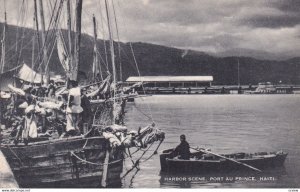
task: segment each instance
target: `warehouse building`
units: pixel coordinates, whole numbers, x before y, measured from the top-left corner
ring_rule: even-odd
[[[199,87],[210,87],[212,83],[213,79],[213,76],[131,76],[125,81],[129,84],[133,84],[139,82],[143,82],[145,87],[165,87],[163,88],[172,87],[178,88]]]

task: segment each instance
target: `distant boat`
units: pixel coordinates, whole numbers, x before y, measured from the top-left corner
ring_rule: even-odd
[[[276,93],[276,87],[270,82],[261,82],[263,83],[259,83],[257,88],[253,91],[245,91],[245,94],[272,94]]]

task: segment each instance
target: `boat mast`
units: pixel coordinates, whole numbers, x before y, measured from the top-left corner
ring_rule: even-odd
[[[46,84],[47,83],[49,83],[49,69],[47,63],[47,51],[45,39],[45,22],[44,15],[43,4],[43,0],[39,0],[40,16],[41,21],[42,37],[42,43],[43,53],[43,57],[42,61],[41,70],[44,69],[45,71],[44,70],[47,80]],[[43,79],[42,77],[42,81],[43,83]]]
[[[114,86],[113,88],[114,92],[113,101],[113,122],[111,123],[115,124],[116,117],[115,116],[115,105],[116,87],[116,74],[114,52],[114,47],[113,42],[111,29],[110,20],[108,9],[108,5],[107,0],[105,0],[106,13],[107,17],[108,26],[110,45],[111,59],[113,71],[113,82]],[[106,152],[105,165],[103,168],[103,172],[102,183],[101,181],[102,186],[106,186],[107,183],[106,182],[107,175],[108,165],[107,165],[109,161],[109,151],[107,150]]]
[[[97,58],[97,50],[96,52],[97,46],[96,47],[97,42],[97,38],[96,25],[95,17],[93,14],[93,19],[94,35],[94,53],[93,68],[93,79],[97,78],[96,77],[97,69],[97,61],[98,63]]]
[[[95,79],[97,75],[98,69],[98,67],[99,67],[99,71],[101,79],[103,80],[103,78],[101,68],[100,66],[98,66],[98,62],[97,47],[97,32],[96,19],[94,15],[93,16],[94,35],[94,53],[93,68],[93,79]]]
[[[36,33],[33,35],[32,46],[32,62],[31,60],[32,64],[31,62],[31,67],[34,71],[34,64],[35,56],[34,51],[35,53],[35,47]],[[35,26],[35,21],[36,19],[34,14],[33,21],[33,26]],[[34,77],[32,74],[31,83],[33,83],[34,79]]]
[[[111,29],[112,29],[110,22],[110,19],[108,9],[108,5],[107,0],[105,0],[106,11],[107,17],[108,27],[109,33],[110,45],[111,59],[113,71],[113,80],[114,88],[113,86],[114,95],[113,100],[115,105],[116,88],[116,72],[115,61],[114,46],[113,42]],[[115,120],[115,114],[114,116],[114,122]]]
[[[6,1],[4,0],[4,16],[5,22],[4,20],[3,36],[1,43],[2,43],[1,58],[1,73],[5,72],[4,71],[5,65],[6,49],[6,37],[7,21],[6,5]]]
[[[238,87],[240,87],[240,68],[239,57],[238,60]]]
[[[69,43],[68,47],[69,55],[68,53],[69,61],[69,65],[72,66],[73,66],[73,56],[72,43],[72,39],[71,22],[72,22],[71,19],[71,11],[70,0],[67,0],[67,17],[68,33],[68,43]],[[69,80],[71,76],[70,71],[67,72],[67,76],[68,80],[67,81]],[[67,83],[68,85],[68,82]]]
[[[4,72],[5,60],[5,43],[6,45],[5,41],[6,37],[5,38],[6,32],[7,23],[6,10],[6,4],[5,0],[4,1],[4,10],[5,8],[4,15],[5,21],[4,25],[3,34],[3,38],[1,42],[2,44],[1,57],[0,61],[1,67],[0,65],[1,69],[1,73],[2,74]],[[2,127],[2,120],[3,114],[1,109],[0,112],[0,124]],[[2,105],[3,105],[1,101],[0,103],[0,108],[2,109]],[[2,75],[1,75],[0,74],[0,79],[2,82]],[[1,92],[1,88],[2,88],[0,84],[0,90]],[[1,96],[0,94],[0,98],[1,100]]]
[[[74,65],[72,71],[71,78],[69,79],[78,81],[78,72],[80,61],[80,49],[81,31],[81,24],[82,6],[82,0],[76,0],[76,21],[75,25],[76,30],[75,43],[75,53],[74,60],[75,58]]]
[[[38,53],[39,53],[40,53],[40,42],[39,29],[38,17],[37,12],[37,2],[38,1],[34,0],[34,14],[35,26],[36,30],[35,34],[36,32],[37,43],[37,47]],[[40,55],[41,54],[39,54],[38,55],[38,63],[40,63]]]
[[[116,31],[118,42],[118,48],[119,64],[119,70],[120,80],[121,82],[123,78],[122,75],[122,65],[121,52],[121,48],[119,35],[118,26],[117,17],[114,5],[114,1],[112,0],[112,6],[114,15],[115,23]]]

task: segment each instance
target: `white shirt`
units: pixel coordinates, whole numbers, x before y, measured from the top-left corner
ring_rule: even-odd
[[[66,112],[69,113],[80,113],[84,110],[83,109],[81,106],[81,91],[79,87],[75,87],[77,88],[71,88],[69,91],[68,101],[67,106]],[[73,102],[72,100],[72,104],[73,105],[69,106],[70,97],[73,96],[74,98]]]

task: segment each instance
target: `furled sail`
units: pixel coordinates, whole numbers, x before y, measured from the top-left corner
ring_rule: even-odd
[[[92,70],[93,74],[93,78],[95,78],[99,73],[100,75],[100,72],[98,64],[97,52],[97,48],[95,44],[94,47],[93,55],[94,53],[93,62],[93,66]]]
[[[87,97],[93,97],[99,95],[99,94],[104,96],[105,95],[109,93],[110,82],[111,76],[109,75],[99,86],[98,88],[90,93],[87,94]]]
[[[61,64],[65,71],[67,75],[70,74],[71,70],[71,65],[70,60],[68,56],[68,54],[66,50],[66,47],[63,40],[62,32],[59,30],[58,29],[57,36],[57,46],[58,56]]]

